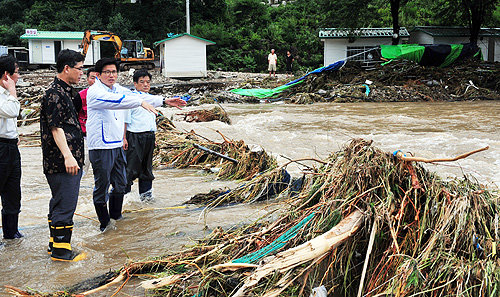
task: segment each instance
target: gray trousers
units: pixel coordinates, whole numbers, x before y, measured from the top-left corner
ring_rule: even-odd
[[[91,162],[93,170],[95,184],[93,194],[93,200],[94,204],[105,204],[109,199],[109,195],[108,190],[111,183],[112,187],[111,193],[124,194],[126,187],[126,161],[123,149],[120,146],[119,148],[109,149],[101,149],[89,150],[89,158]]]
[[[52,196],[49,203],[49,212],[48,217],[52,222],[52,226],[67,226],[73,224],[73,216],[76,209],[79,193],[80,183],[82,175],[82,171],[81,168],[75,176],[66,173],[46,174],[46,178],[50,187]]]

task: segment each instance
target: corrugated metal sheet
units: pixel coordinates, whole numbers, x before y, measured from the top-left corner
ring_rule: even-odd
[[[454,26],[417,26],[411,31],[420,31],[432,36],[437,37],[470,37],[470,31],[468,27]],[[500,37],[500,29],[496,28],[481,28],[479,34],[480,37]]]
[[[356,29],[334,28],[323,28],[319,30],[319,38],[348,38],[352,37],[359,38],[375,38],[386,37],[391,38],[393,33],[393,28],[364,28]],[[400,27],[400,37],[409,37],[409,33],[405,27]]]
[[[70,39],[79,40],[83,39],[84,33],[84,32],[62,31],[38,31],[36,35],[30,35],[24,34],[19,38],[24,39],[53,39],[57,40]]]

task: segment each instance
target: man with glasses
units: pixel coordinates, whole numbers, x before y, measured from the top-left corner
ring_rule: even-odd
[[[57,74],[42,99],[40,118],[43,165],[43,170],[51,190],[52,196],[49,203],[49,212],[48,216],[50,233],[49,247],[48,251],[52,260],[61,261],[78,261],[84,258],[85,254],[79,254],[73,251],[70,244],[73,227],[73,216],[77,205],[80,183],[84,161],[84,140],[77,113],[72,100],[77,92],[70,86],[78,83],[83,72],[83,65],[84,57],[76,51],[66,49],[59,52],[56,64]]]
[[[126,150],[127,168],[126,172],[127,180],[127,186],[126,193],[130,192],[134,180],[138,178],[140,200],[148,202],[153,201],[152,188],[152,182],[154,179],[152,164],[153,153],[155,144],[156,119],[155,115],[141,108],[136,108],[128,111],[125,120],[124,150]],[[151,80],[152,76],[146,69],[141,69],[134,72],[133,79],[135,90],[141,93],[149,93],[151,86]]]
[[[124,195],[126,188],[126,163],[123,147],[125,110],[141,106],[150,113],[158,114],[154,106],[160,106],[165,103],[164,98],[144,93],[134,92],[117,84],[118,65],[115,59],[103,58],[96,63],[95,70],[98,74],[96,81],[88,90],[87,97],[88,118],[87,123],[87,135],[89,151],[89,157],[92,164],[95,184],[93,194],[94,205],[100,224],[100,230],[104,232],[111,219],[120,220]],[[182,99],[168,99],[168,104],[175,106],[182,106],[186,104]],[[108,192],[111,183],[112,189]],[[109,200],[109,212],[107,204]]]
[[[2,207],[2,220],[3,238],[8,239],[20,238],[24,236],[18,231],[18,217],[20,212],[21,202],[21,159],[18,147],[17,117],[20,111],[20,103],[17,98],[16,83],[19,77],[17,60],[12,55],[2,55],[0,58],[0,192]]]

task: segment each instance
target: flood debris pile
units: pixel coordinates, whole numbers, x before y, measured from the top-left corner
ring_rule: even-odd
[[[226,111],[222,107],[216,106],[209,110],[207,109],[195,110],[187,112],[182,114],[183,116],[183,120],[189,122],[207,122],[217,120],[231,125],[231,121]]]
[[[164,166],[178,168],[196,167],[201,168],[216,174],[217,178],[226,179],[245,180],[250,179],[257,174],[275,168],[277,165],[276,159],[260,148],[256,148],[246,145],[243,140],[235,141],[229,139],[219,132],[224,142],[218,143],[210,140],[197,134],[193,131],[188,133],[175,130],[158,129],[156,134],[157,144],[155,150],[153,162],[153,166]]]
[[[273,199],[287,190],[293,191],[292,190],[293,185],[301,186],[302,179],[294,179],[293,182],[290,175],[285,169],[286,166],[280,166],[257,174],[240,186],[234,189],[220,189],[212,190],[208,193],[200,193],[195,195],[184,204],[201,204],[206,206],[208,210],[225,205],[237,203],[252,203],[257,201],[261,201]]]
[[[362,101],[375,102],[418,101],[450,101],[473,100],[500,100],[500,63],[482,63],[471,60],[466,62],[445,68],[421,66],[411,61],[394,61],[383,66],[379,64],[372,66],[371,70],[365,70],[359,63],[349,61],[343,68],[338,71],[325,72],[308,76],[304,82],[286,90],[278,96],[284,98],[292,103],[306,103],[327,101],[334,102],[358,102]],[[298,94],[314,96],[314,100],[300,100],[294,99]]]
[[[298,193],[283,198],[286,206],[277,219],[266,221],[262,219],[244,227],[228,230],[218,228],[195,246],[181,253],[127,264],[118,273],[112,283],[117,286],[136,274],[150,274],[152,278],[141,283],[150,296],[308,296],[313,289],[324,285],[330,296],[497,296],[500,273],[497,255],[497,244],[499,240],[499,197],[486,190],[479,184],[467,178],[444,181],[415,163],[402,161],[391,154],[373,147],[370,141],[355,139],[342,150],[333,154],[317,168],[309,173]]]

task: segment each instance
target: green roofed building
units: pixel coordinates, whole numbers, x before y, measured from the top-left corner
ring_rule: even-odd
[[[84,33],[82,32],[66,31],[39,31],[35,29],[26,29],[26,32],[19,38],[28,41],[29,59],[30,65],[55,65],[57,54],[63,49],[71,49],[77,51],[81,51],[80,45],[82,41]],[[96,61],[100,59],[100,46],[99,41],[92,41],[92,46],[90,46],[85,59],[84,65],[94,65]]]
[[[454,26],[416,26],[411,30],[409,43],[425,45],[434,44],[458,44],[469,43],[470,31],[468,27]],[[481,49],[483,58],[491,62],[496,61],[500,61],[500,28],[481,28],[479,33],[478,44],[479,48]]]
[[[215,42],[208,40],[186,33],[171,35],[164,39],[154,43],[155,46],[159,46],[160,52],[160,67],[163,75],[167,77],[182,78],[190,78],[207,77],[207,62],[206,47],[215,44]]]

